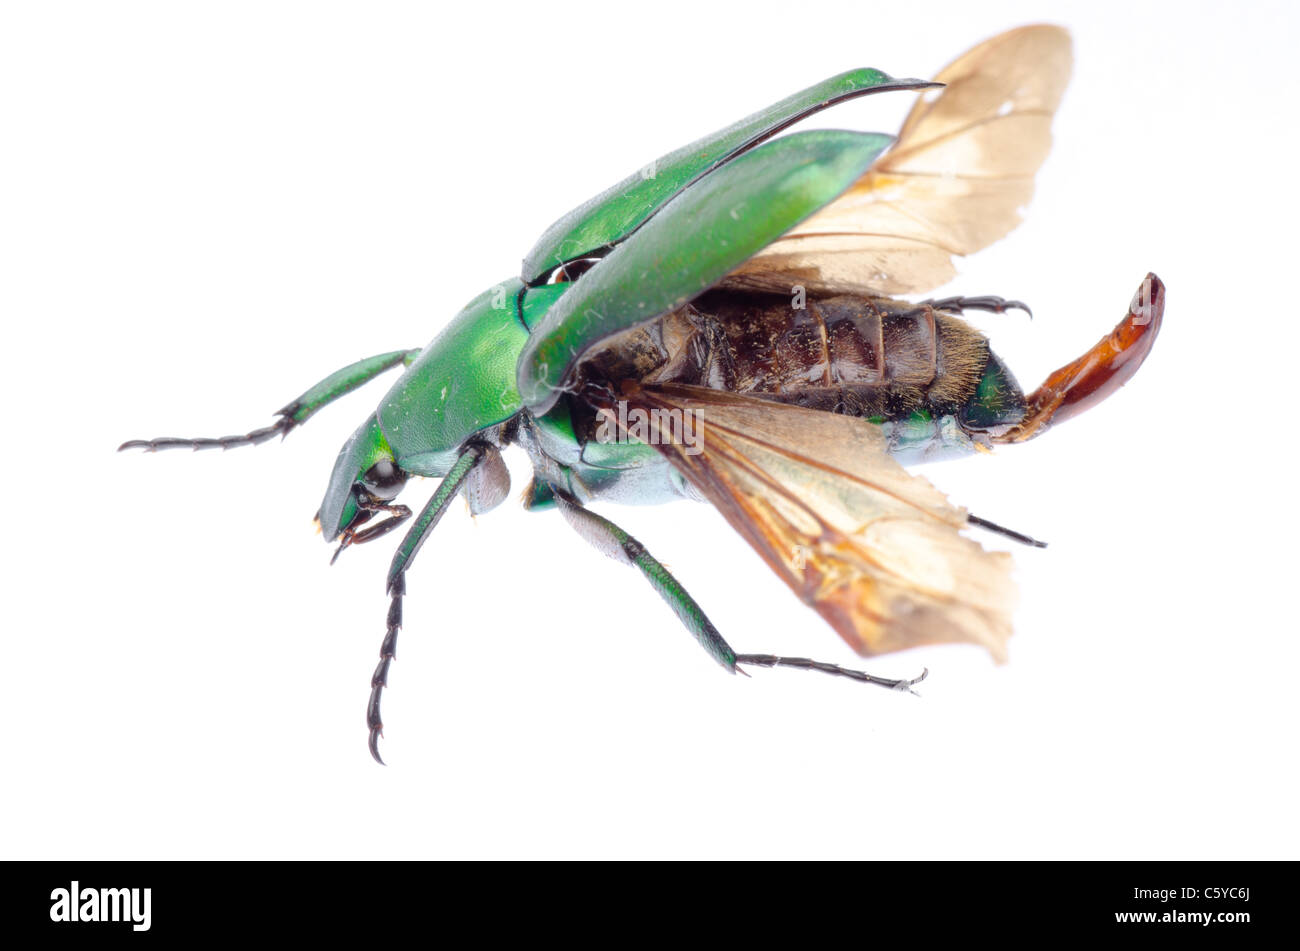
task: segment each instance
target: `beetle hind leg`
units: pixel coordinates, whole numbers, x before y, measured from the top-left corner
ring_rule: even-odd
[[[915,679],[899,680],[880,677],[864,672],[806,658],[796,658],[767,654],[737,654],[720,634],[699,605],[670,572],[647,551],[641,543],[610,521],[585,508],[572,496],[557,486],[549,485],[555,500],[566,520],[575,530],[598,550],[617,561],[638,568],[701,645],[720,665],[734,673],[744,673],[742,666],[773,667],[812,670],[901,691],[912,692],[910,688],[925,678],[927,670]]]
[[[1009,300],[993,295],[981,295],[979,296],[956,296],[940,299],[931,299],[920,302],[917,307],[930,306],[937,310],[962,312],[968,310],[977,310],[997,314],[1001,314],[1013,309],[1021,310],[1032,319],[1032,312],[1028,305],[1018,300]]]
[[[608,557],[638,569],[666,602],[703,648],[723,667],[735,673],[737,656],[697,603],[666,568],[649,554],[641,543],[610,521],[585,508],[571,494],[552,484],[550,488],[565,519],[583,538]]]
[[[971,513],[967,513],[967,520],[968,524],[1005,537],[1024,545],[1037,548],[1048,548],[1048,543],[1021,532],[1016,531]]]
[[[918,676],[909,680],[898,680],[876,676],[865,672],[807,658],[795,658],[764,654],[743,654],[736,657],[736,664],[769,668],[778,667],[811,670],[914,694],[911,688],[928,677],[928,668],[924,668]]]

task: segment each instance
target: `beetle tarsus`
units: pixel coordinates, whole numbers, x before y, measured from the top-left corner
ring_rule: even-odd
[[[427,536],[465,485],[466,481],[485,456],[485,445],[477,443],[467,446],[423,509],[396,552],[389,570],[389,579],[386,590],[391,599],[386,621],[386,632],[379,652],[380,660],[372,676],[370,697],[367,705],[366,720],[369,731],[369,747],[372,757],[381,765],[385,765],[378,749],[378,740],[384,734],[381,710],[382,695],[392,662],[396,657],[396,642],[402,623],[403,598],[406,592],[405,572]],[[359,499],[365,513],[381,510],[395,513],[405,506],[390,506],[380,500],[367,496]],[[380,530],[385,523],[373,527]]]
[[[214,438],[201,437],[197,438],[162,437],[146,440],[130,440],[120,445],[117,451],[140,448],[150,453],[163,450],[187,448],[195,451],[217,448],[224,450],[263,443],[279,435],[283,438],[299,424],[291,415],[281,415],[274,424],[240,435],[233,435]]]
[[[998,314],[1014,309],[1021,310],[1032,319],[1033,315],[1029,306],[1018,300],[1009,300],[993,295],[982,295],[978,296],[956,296],[940,299],[932,299],[921,302],[920,306],[930,306],[937,310],[961,312],[967,310],[978,310]]]
[[[968,512],[967,517],[968,523],[1011,539],[1025,545],[1038,548],[1047,548],[1049,543],[1034,538],[1026,534],[1009,529],[1003,526]]]
[[[925,679],[928,674],[928,667],[917,677],[912,679],[892,679],[876,676],[863,671],[847,668],[831,663],[815,661],[809,658],[788,657],[766,654],[740,654],[735,657],[736,665],[747,665],[770,668],[783,667],[816,671],[835,676],[840,676],[860,682],[913,693],[910,688]]]
[[[379,765],[386,765],[379,752],[378,741],[384,735],[381,711],[382,692],[387,685],[387,677],[396,653],[397,636],[402,624],[402,600],[405,593],[405,580],[404,572],[396,577],[389,588],[391,599],[387,619],[387,630],[380,649],[380,660],[372,676],[370,697],[368,702],[366,718],[369,735],[368,745],[372,756]]]

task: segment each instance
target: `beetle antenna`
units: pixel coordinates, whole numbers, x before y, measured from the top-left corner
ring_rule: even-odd
[[[227,449],[260,444],[273,438],[278,434],[283,438],[299,424],[290,415],[286,414],[269,426],[241,435],[234,435],[215,438],[189,438],[163,437],[147,440],[130,440],[120,445],[117,451],[139,448],[149,452],[162,450],[188,448],[195,451],[214,448]]]
[[[928,668],[924,668],[921,674],[915,678],[898,680],[885,678],[854,669],[845,668],[835,664],[817,661],[807,658],[784,657],[767,654],[738,654],[735,659],[735,663],[768,668],[782,667],[798,669],[812,670],[835,676],[840,676],[860,682],[867,683],[917,695],[911,688],[925,679],[928,675]]]

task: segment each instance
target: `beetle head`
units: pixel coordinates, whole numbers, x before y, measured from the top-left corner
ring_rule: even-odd
[[[397,463],[394,454],[375,417],[371,415],[346,442],[336,460],[325,496],[317,516],[325,541],[332,542],[357,522],[363,511],[360,503],[364,498],[387,502],[398,496],[409,475]]]

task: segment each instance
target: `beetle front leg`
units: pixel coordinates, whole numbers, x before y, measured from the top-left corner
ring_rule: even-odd
[[[243,434],[212,438],[189,438],[163,437],[146,440],[129,440],[118,447],[118,451],[140,448],[150,452],[169,449],[184,448],[195,450],[214,448],[226,449],[259,444],[279,435],[283,437],[326,405],[358,388],[399,364],[410,365],[421,350],[417,348],[389,352],[361,360],[339,370],[317,383],[300,396],[276,412],[277,420],[269,426]]]
[[[471,445],[459,457],[411,526],[394,555],[387,577],[387,592],[390,597],[386,633],[381,645],[379,663],[372,676],[371,691],[366,717],[371,755],[379,764],[384,765],[377,743],[382,734],[381,701],[391,663],[395,660],[397,637],[402,625],[402,605],[405,592],[405,572],[427,537],[476,468],[489,454],[489,447]]]
[[[610,521],[584,507],[570,494],[551,483],[550,488],[561,512],[571,527],[602,553],[621,563],[636,567],[651,584],[701,645],[717,662],[730,671],[744,673],[741,666],[778,667],[811,670],[898,690],[908,690],[927,676],[928,670],[911,680],[895,680],[806,658],[786,657],[768,654],[737,654],[720,634],[699,605],[662,563],[658,562],[641,543]]]

